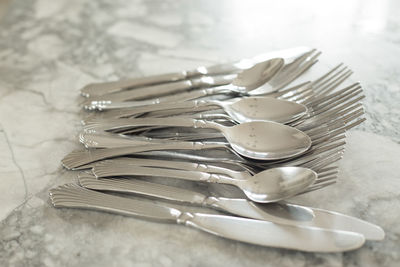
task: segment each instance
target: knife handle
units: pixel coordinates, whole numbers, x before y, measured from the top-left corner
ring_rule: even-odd
[[[194,213],[183,213],[177,220],[178,223],[187,225],[207,232],[212,234],[230,239],[257,245],[267,246],[298,250],[312,252],[338,252],[352,250],[359,248],[364,244],[365,240],[364,236],[360,234],[352,232],[329,230],[318,228],[296,226],[282,225],[264,221],[228,216],[206,214]]]
[[[114,196],[86,189],[74,184],[66,184],[50,190],[50,197],[54,207],[59,208],[63,207],[87,209],[108,212],[121,215],[138,217],[146,219],[155,220],[165,222],[175,222],[177,217],[182,213],[178,210],[163,205],[159,205],[149,202]]]

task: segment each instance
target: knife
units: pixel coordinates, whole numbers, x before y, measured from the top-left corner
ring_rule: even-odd
[[[229,216],[187,212],[174,208],[146,201],[114,196],[86,189],[74,184],[67,184],[50,190],[50,197],[54,207],[59,208],[64,207],[89,209],[114,213],[122,215],[131,216],[171,223],[173,222],[193,227],[215,235],[230,239],[257,245],[299,250],[309,252],[339,252],[357,249],[363,245],[365,241],[364,236],[358,233],[346,231],[330,230],[305,226],[297,226],[278,224],[265,221]]]
[[[236,215],[249,218],[268,221],[281,224],[299,226],[317,227],[320,228],[356,232],[364,235],[367,240],[382,240],[384,237],[384,231],[378,226],[360,219],[335,212],[286,203],[280,203],[264,205],[255,203],[246,199],[218,197],[207,196],[200,193],[185,189],[134,179],[115,178],[103,179],[96,179],[91,173],[81,172],[78,177],[79,184],[84,187],[90,189],[105,191],[139,194],[163,199],[173,201],[198,205],[202,205],[218,209]]]
[[[219,75],[236,73],[244,69],[250,68],[255,64],[276,57],[281,57],[285,59],[285,65],[290,63],[300,56],[313,50],[307,47],[299,47],[290,49],[277,51],[256,56],[251,59],[243,59],[236,62],[215,65],[207,67],[201,66],[193,70],[189,70],[172,73],[122,80],[110,82],[88,84],[81,89],[81,94],[86,97],[93,96],[98,96],[111,93],[115,93],[129,88],[129,89],[151,85],[154,85],[171,82],[176,82],[196,77],[200,77],[204,75]]]

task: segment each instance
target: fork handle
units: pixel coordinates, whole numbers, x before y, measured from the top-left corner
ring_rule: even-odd
[[[93,109],[99,106],[103,109],[109,109],[114,108],[115,103],[130,101],[130,106],[141,106],[166,102],[170,102],[171,94],[184,92],[196,88],[214,87],[217,86],[226,85],[232,82],[236,75],[227,75],[211,77],[212,76],[205,76],[197,78],[178,81],[143,87],[132,90],[124,90],[120,92],[98,96],[90,97],[83,104],[86,109]]]
[[[110,93],[114,93],[122,90],[145,86],[179,81],[207,74],[208,75],[219,75],[231,73],[235,73],[241,70],[243,68],[238,66],[233,63],[228,63],[224,64],[220,64],[205,68],[206,67],[200,67],[194,70],[185,71],[181,71],[173,73],[163,74],[131,79],[110,82],[100,83],[93,83],[87,85],[81,89],[81,94],[86,97],[93,96],[97,95],[97,96],[106,94]]]

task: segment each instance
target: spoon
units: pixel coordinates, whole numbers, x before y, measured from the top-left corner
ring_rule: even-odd
[[[204,100],[170,103],[165,103],[155,104],[126,109],[124,108],[129,107],[130,102],[125,102],[101,106],[98,106],[99,109],[124,109],[119,111],[115,117],[126,117],[137,116],[144,113],[174,109],[188,109],[192,111],[196,111],[208,106],[219,106],[234,120],[239,123],[253,121],[272,121],[286,124],[298,119],[307,113],[307,107],[301,104],[295,102],[268,97],[248,97],[244,98],[237,98],[223,101],[213,100]]]
[[[136,101],[130,102],[129,106],[139,106],[163,102],[178,102],[182,97],[192,99],[216,94],[236,92],[237,93],[245,93],[253,90],[263,85],[273,78],[281,69],[284,65],[284,61],[283,58],[274,58],[256,64],[252,67],[244,70],[237,74],[237,75],[230,84],[210,88],[201,90],[195,90],[161,98],[151,99],[152,100]],[[86,109],[103,109],[114,101],[110,99],[131,99],[135,98],[135,90],[130,93],[121,92],[119,98],[118,94],[112,94],[109,99],[107,95],[103,97],[97,98],[93,101],[89,100],[84,103]],[[129,94],[133,94],[130,97]]]
[[[106,168],[102,168],[102,166],[95,166],[92,170],[94,174],[97,178],[124,176],[153,176],[166,177],[196,181],[201,181],[213,183],[220,183],[233,185],[241,189],[246,195],[250,199],[254,201],[263,203],[274,202],[293,196],[304,190],[314,182],[317,178],[317,174],[311,169],[300,167],[280,167],[268,169],[260,172],[254,175],[250,175],[245,179],[237,179],[222,175],[196,171],[188,171],[160,168],[143,167],[139,166],[124,168],[124,166],[119,166],[116,168],[111,165]]]
[[[140,118],[124,120],[118,120],[114,122],[85,125],[84,130],[90,132],[101,132],[106,131],[117,132],[140,126],[178,127],[208,128],[215,129],[221,132],[236,152],[246,157],[263,160],[270,160],[286,158],[301,154],[308,150],[311,145],[311,140],[309,136],[296,128],[273,122],[257,121],[246,122],[229,127],[210,121],[187,118],[170,117],[168,118]]]

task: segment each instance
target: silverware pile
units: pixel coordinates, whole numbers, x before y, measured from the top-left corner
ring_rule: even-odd
[[[227,238],[260,245],[316,252],[332,252],[352,250],[361,247],[366,240],[382,240],[385,234],[380,227],[353,217],[330,211],[292,204],[283,201],[295,196],[324,188],[335,183],[338,175],[337,162],[344,156],[345,132],[363,122],[362,89],[360,84],[342,85],[353,72],[341,64],[312,81],[300,82],[304,73],[318,61],[319,52],[305,47],[266,54],[232,63],[207,67],[200,67],[194,70],[107,83],[89,84],[80,91],[85,98],[82,107],[90,113],[83,120],[83,129],[78,139],[87,149],[71,152],[62,161],[64,168],[80,171],[77,184],[67,184],[50,190],[50,197],[55,207],[63,207],[92,209],[165,222],[174,222],[187,225]],[[201,206],[218,210],[220,214],[191,212],[186,205]],[[145,197],[185,204],[177,208],[160,201],[156,204],[148,201]],[[126,193],[145,198],[129,198]],[[120,197],[110,193],[125,193]]]

